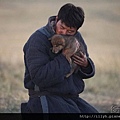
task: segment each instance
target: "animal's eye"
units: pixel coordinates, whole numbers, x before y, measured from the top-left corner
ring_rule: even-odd
[[[64,46],[60,45],[59,48],[62,49],[63,47]]]

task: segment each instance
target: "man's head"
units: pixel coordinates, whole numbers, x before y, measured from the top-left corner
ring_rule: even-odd
[[[58,34],[62,34],[67,35],[65,34],[70,35],[74,35],[76,32],[82,25],[84,21],[84,12],[82,8],[74,6],[73,4],[69,3],[64,5],[60,8],[60,9],[56,18],[56,33]]]

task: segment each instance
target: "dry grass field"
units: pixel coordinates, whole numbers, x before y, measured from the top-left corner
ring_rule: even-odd
[[[80,96],[97,108],[99,112],[103,113],[120,112],[120,52],[120,1],[118,0],[59,0],[61,1],[53,0],[0,0],[0,113],[20,113],[20,103],[28,100],[27,90],[24,87],[23,83],[24,71],[23,52],[22,50],[25,43],[31,34],[40,27],[46,25],[49,16],[56,15],[60,7],[67,2],[71,2],[82,7],[84,9],[86,17],[85,18],[85,22],[80,31],[88,46],[89,55],[93,60],[95,64],[96,68],[96,73],[94,77],[90,79],[85,80],[86,85],[85,90]],[[116,104],[116,110],[111,108]]]

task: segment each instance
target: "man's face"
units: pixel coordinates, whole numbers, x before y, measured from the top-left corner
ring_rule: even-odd
[[[74,35],[76,33],[77,29],[72,27],[71,28],[66,26],[64,23],[63,24],[61,20],[59,20],[56,24],[56,34],[69,35]]]

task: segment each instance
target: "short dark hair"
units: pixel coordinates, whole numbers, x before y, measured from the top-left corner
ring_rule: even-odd
[[[65,25],[69,27],[73,27],[79,29],[82,25],[84,21],[84,12],[82,8],[81,7],[77,7],[74,5],[70,3],[66,3],[68,4],[63,5],[60,9],[58,13],[58,21],[61,20],[64,24],[65,22]]]

